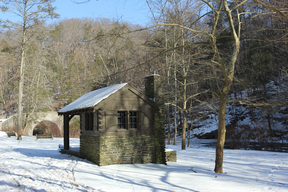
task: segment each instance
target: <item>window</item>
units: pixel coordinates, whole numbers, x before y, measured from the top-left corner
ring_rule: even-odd
[[[133,112],[129,112],[129,128],[137,128],[137,114],[134,110]]]
[[[94,118],[94,113],[92,112],[87,112],[89,113],[85,113],[85,130],[93,130],[94,120],[93,116]]]
[[[118,111],[118,128],[123,129],[127,128],[126,127],[126,112],[124,111]]]
[[[135,111],[130,111],[129,113],[126,111],[118,111],[118,127],[119,129],[138,128],[137,123],[137,112]]]

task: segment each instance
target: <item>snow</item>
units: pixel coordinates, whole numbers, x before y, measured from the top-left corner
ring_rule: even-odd
[[[264,134],[265,130],[268,134],[269,130],[267,118],[267,114],[265,111],[255,108],[251,106],[246,106],[229,104],[227,105],[226,120],[226,126],[232,123],[238,122],[236,124],[237,128],[241,129],[241,125],[242,126],[248,125],[251,129],[250,131],[256,128],[262,128],[263,134]],[[201,106],[198,110],[202,108],[203,112],[203,115],[196,119],[193,119],[193,126],[194,128],[191,133],[193,135],[203,135],[209,133],[218,129],[218,114],[212,113],[207,110],[205,112],[205,108]],[[282,131],[283,133],[287,132],[287,124],[286,119],[288,118],[288,114],[283,111],[287,110],[287,107],[281,107],[279,111],[277,111],[270,115],[271,120],[270,121],[271,126],[274,131]],[[169,126],[174,128],[174,122]],[[276,143],[280,138],[274,138]],[[188,122],[191,123],[191,119],[188,119]],[[283,139],[288,136],[283,135]],[[282,139],[281,142],[285,142]],[[167,129],[167,124],[166,127]]]
[[[174,150],[166,148],[165,151],[166,152],[174,151]]]
[[[0,122],[3,122],[7,120],[8,119],[0,119]]]
[[[288,154],[275,152],[235,150],[224,150],[224,174],[214,174],[215,148],[204,147],[200,144],[207,141],[199,140],[195,141],[187,150],[180,150],[181,145],[172,145],[166,146],[168,149],[177,151],[177,162],[168,162],[167,165],[151,164],[128,164],[104,166],[100,167],[86,160],[64,154],[59,154],[59,145],[63,145],[63,138],[45,139],[38,140],[34,137],[23,136],[23,139],[20,144],[15,137],[7,137],[5,132],[0,132],[0,191],[67,191],[115,191],[119,192],[126,191],[146,192],[155,191],[181,191],[185,192],[192,191],[211,192],[224,191],[274,191],[281,192],[288,191]],[[70,142],[71,147],[76,149],[79,145],[79,139],[72,139],[71,137]]]
[[[64,113],[70,111],[81,109],[88,108],[92,107],[99,103],[103,100],[119,90],[124,87],[128,83],[121,83],[123,84],[118,84],[107,87],[102,88],[85,94],[65,107],[58,111],[60,113]]]

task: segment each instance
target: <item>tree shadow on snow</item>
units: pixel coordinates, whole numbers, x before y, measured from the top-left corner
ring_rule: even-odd
[[[66,154],[61,154],[58,149],[53,150],[41,149],[22,148],[21,148],[17,148],[13,149],[15,152],[19,152],[23,155],[27,156],[28,157],[49,157],[55,159],[71,159],[72,156],[72,159],[78,158],[77,157]]]

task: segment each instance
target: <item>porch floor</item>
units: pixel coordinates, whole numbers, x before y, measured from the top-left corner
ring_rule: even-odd
[[[66,154],[75,156],[81,158],[80,151],[80,147],[72,147],[74,148],[70,147],[69,148],[68,150],[67,150],[61,147],[59,148],[61,148],[60,151],[61,154]]]

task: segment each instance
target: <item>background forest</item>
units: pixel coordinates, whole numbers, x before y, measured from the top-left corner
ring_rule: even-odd
[[[171,137],[179,135],[183,136],[185,150],[185,137],[190,135],[191,129],[208,126],[204,122],[212,118],[221,119],[221,111],[224,110],[224,127],[226,122],[228,138],[236,140],[251,139],[282,139],[288,133],[287,124],[287,69],[287,19],[280,14],[275,14],[271,8],[252,0],[237,1],[175,0],[149,0],[147,2],[153,14],[150,26],[146,27],[104,18],[67,19],[48,23],[46,18],[31,17],[30,25],[25,28],[25,21],[12,25],[2,22],[2,30],[0,36],[0,113],[6,118],[18,112],[21,105],[23,110],[22,129],[33,119],[37,112],[56,111],[86,93],[99,88],[119,83],[128,82],[141,91],[144,91],[144,77],[156,71],[161,75],[161,97],[164,107],[166,130],[169,144]],[[283,13],[287,13],[288,4],[285,0],[268,1],[262,1]],[[20,61],[25,60],[22,101],[19,102]],[[51,14],[54,10],[40,10]],[[225,118],[225,114],[229,116],[229,122]]]

